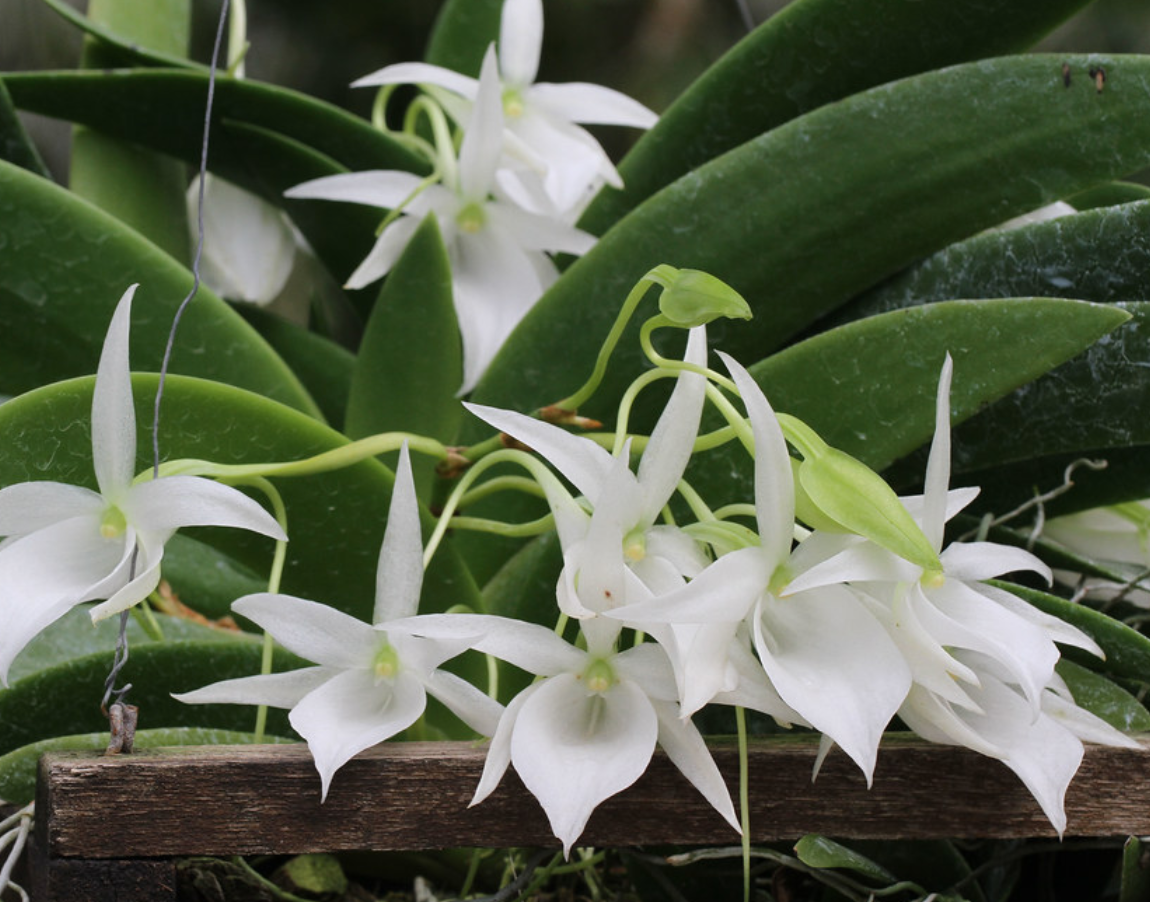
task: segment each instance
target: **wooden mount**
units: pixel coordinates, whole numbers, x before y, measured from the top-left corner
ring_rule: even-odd
[[[49,753],[40,762],[33,883],[36,902],[77,897],[53,891],[52,881],[83,880],[85,872],[122,865],[140,880],[167,881],[172,858],[192,855],[281,854],[353,850],[420,850],[456,847],[558,846],[542,810],[511,769],[491,797],[473,808],[467,807],[483,769],[486,747],[467,743],[385,743],[354,758],[335,775],[327,800],[320,804],[320,781],[305,745],[281,745],[163,749],[110,757],[84,752]],[[796,734],[752,741],[749,757],[752,842],[792,840],[810,832],[848,839],[1004,838],[1054,836],[1055,832],[1025,787],[1003,763],[971,752],[898,735],[884,737],[872,788],[841,750],[830,753],[814,783],[810,778],[818,747],[817,737]],[[736,845],[738,836],[661,753],[638,783],[599,806],[580,840],[581,846]],[[1150,741],[1135,750],[1090,746],[1067,795],[1068,836],[1150,835]],[[738,753],[733,741],[712,743],[715,759],[737,799]],[[86,898],[137,899],[123,888],[118,895]],[[148,899],[167,899],[153,883]]]

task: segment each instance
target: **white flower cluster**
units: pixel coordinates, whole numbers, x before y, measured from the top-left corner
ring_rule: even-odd
[[[542,0],[505,0],[498,53],[490,46],[478,80],[429,64],[409,63],[390,66],[354,82],[357,87],[414,83],[423,85],[464,130],[457,159],[449,148],[438,147],[438,184],[402,171],[367,171],[319,178],[290,189],[286,196],[358,203],[394,211],[369,254],[349,278],[346,286],[360,289],[387,274],[424,218],[435,216],[451,263],[453,296],[463,344],[463,381],[460,394],[471,390],[514,327],[559,275],[548,253],[586,254],[596,239],[571,224],[602,185],[622,186],[617,172],[599,143],[577,123],[625,125],[649,129],[657,119],[651,111],[620,93],[596,85],[535,83],[543,37]]]
[[[735,417],[754,455],[756,529],[712,516],[679,526],[663,516],[692,453],[708,389],[704,327],[691,329],[684,370],[633,472],[629,439],[615,456],[592,440],[518,413],[471,405],[474,414],[548,460],[581,494],[574,499],[555,477],[540,480],[553,514],[565,561],[555,589],[559,611],[579,624],[574,644],[542,626],[481,614],[416,615],[422,548],[406,456],[401,464],[380,563],[374,628],[319,605],[285,596],[250,596],[235,605],[287,647],[319,665],[304,671],[226,681],[180,697],[188,702],[246,702],[291,707],[291,723],[310,743],[326,792],[335,771],[354,754],[414,723],[431,691],[477,731],[493,737],[474,805],[493,791],[510,764],[543,806],[555,833],[569,852],[598,804],[638,780],[658,745],[734,829],[740,829],[729,792],[690,716],[706,704],[740,705],[823,733],[822,755],[838,744],[871,780],[882,733],[895,715],[927,740],[964,746],[1002,760],[1023,780],[1057,830],[1065,830],[1064,793],[1083,756],[1083,740],[1130,747],[1132,741],[1077,705],[1055,670],[1059,642],[1102,653],[1085,634],[982,581],[1021,569],[1049,576],[1046,566],[1028,552],[989,543],[943,545],[944,522],[973,500],[977,489],[949,490],[949,358],[938,391],[936,431],[922,497],[890,498],[913,553],[893,552],[882,528],[853,530],[838,519],[864,522],[886,502],[863,491],[821,491],[817,466],[793,461],[779,420],[751,376],[735,360],[724,359],[747,414]],[[539,676],[504,708],[437,667],[470,647]],[[795,521],[798,495],[822,508],[812,532]]]

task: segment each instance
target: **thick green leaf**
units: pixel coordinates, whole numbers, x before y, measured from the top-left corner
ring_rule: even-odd
[[[1097,643],[1105,655],[1105,661],[1100,661],[1095,657],[1071,648],[1064,649],[1064,655],[1078,663],[1114,676],[1150,684],[1150,639],[1122,623],[1085,605],[1074,603],[1045,592],[991,579],[990,583],[1013,593],[1042,611],[1065,621],[1081,630]]]
[[[694,168],[810,110],[874,86],[925,71],[969,60],[1022,51],[1090,0],[969,0],[959,3],[942,0],[797,0],[762,24],[699,78],[661,117],[659,124],[638,142],[619,166],[626,188],[601,192],[582,220],[581,225],[598,235],[641,201]],[[456,6],[475,5],[473,0],[457,0]]]
[[[1069,660],[1061,660],[1057,666],[1057,672],[1066,682],[1076,703],[1120,731],[1129,732],[1150,732],[1150,711],[1132,695],[1105,677]]]
[[[1033,298],[1024,300],[955,301],[895,311],[854,322],[804,340],[750,368],[775,409],[801,418],[829,442],[879,471],[929,440],[933,436],[937,382],[944,357],[949,352],[954,361],[951,403],[952,422],[961,422],[988,404],[1072,357],[1127,319],[1126,313],[1111,307],[1066,300]],[[753,493],[751,461],[739,444],[733,442],[710,454],[697,455],[688,471],[688,480],[714,504],[751,499]]]
[[[5,393],[14,394],[64,378],[95,371],[107,326],[117,302],[133,280],[141,283],[133,308],[132,365],[139,370],[158,370],[174,313],[192,285],[191,274],[143,237],[58,186],[7,163],[0,163],[0,330],[0,383]],[[172,362],[173,371],[215,379],[255,391],[310,413],[318,410],[289,368],[231,308],[203,287],[183,317]]]
[[[70,162],[69,183],[70,190],[139,232],[183,264],[191,259],[185,197],[187,175],[181,163],[100,131],[79,126],[73,130]],[[190,0],[89,0],[88,15],[94,22],[121,33],[127,40],[177,56],[186,56],[190,37]],[[86,69],[102,69],[111,65],[100,42],[89,39],[82,45],[81,66]]]
[[[376,568],[393,482],[391,472],[373,459],[324,474],[275,479],[287,509],[289,542],[283,585],[285,592],[321,601],[370,622],[373,607]],[[172,377],[166,385],[161,426],[161,449],[165,459],[193,458],[225,463],[262,463],[299,460],[346,444],[348,439],[312,419],[254,394],[202,380]],[[90,486],[94,483],[88,425],[93,379],[87,378],[49,386],[0,405],[0,486],[33,479],[51,479]],[[423,597],[424,610],[441,611],[459,602],[478,608],[478,591],[466,570],[449,548],[442,548],[427,571]],[[267,573],[272,547],[270,540],[241,531],[216,529],[187,531],[259,573]],[[157,379],[147,375],[133,377],[138,420],[148,422]],[[150,466],[149,431],[140,429],[137,469]]]
[[[0,160],[7,162],[25,169],[41,177],[50,178],[51,174],[40,155],[38,150],[27,134],[8,93],[0,81]]]
[[[1139,837],[1132,836],[1127,838],[1123,848],[1119,902],[1150,902],[1150,844]]]
[[[455,439],[463,409],[456,395],[462,380],[462,347],[453,302],[450,264],[434,217],[427,217],[418,229],[389,275],[370,318],[355,361],[347,407],[345,432],[352,438],[393,431],[415,432],[449,444]],[[419,498],[428,499],[434,472],[434,462],[421,457],[413,461]],[[394,456],[385,459],[394,466]]]
[[[140,707],[139,724],[141,728],[188,726],[233,730],[252,730],[255,718],[254,707],[237,705],[189,705],[171,699],[171,693],[186,692],[216,681],[259,673],[262,648],[258,642],[196,642],[148,643],[132,650],[119,685],[131,683],[133,688],[125,700]],[[112,647],[105,652],[77,658],[33,674],[0,691],[0,722],[5,725],[0,737],[0,755],[34,742],[53,737],[107,730],[107,721],[99,709],[113,655]],[[267,729],[274,735],[293,736],[284,710],[270,710]],[[300,666],[301,660],[277,649],[274,668],[278,671]]]
[[[703,269],[727,281],[749,301],[756,315],[750,323],[711,329],[711,339],[737,357],[757,359],[847,299],[927,253],[1004,219],[1150,163],[1150,57],[1033,56],[997,59],[957,66],[876,88],[806,114],[698,168],[657,193],[624,218],[549,290],[504,346],[475,393],[476,401],[527,410],[563,397],[583,379],[627,292],[648,269],[660,263]],[[625,338],[588,413],[603,419],[642,364],[633,335]],[[1081,74],[1101,64],[1110,76],[1101,94]],[[1079,76],[1066,88],[1061,74],[1064,62]]]
[[[93,625],[90,615],[90,604],[74,608],[35,637],[14,660],[8,674],[9,682],[13,683],[38,672],[86,655],[105,652],[115,646],[119,627],[118,618],[108,618]],[[210,628],[191,621],[155,613],[154,620],[161,630],[165,641],[227,641],[250,642],[255,640],[251,634]],[[157,641],[144,630],[135,617],[128,621],[127,635],[131,648]]]
[[[355,357],[352,353],[334,342],[295,323],[251,305],[239,305],[238,311],[274,349],[289,366],[315,400],[327,422],[337,424],[341,422],[349,394]]]
[[[454,70],[474,77],[478,76],[484,54],[490,43],[498,40],[503,0],[447,0],[439,13],[425,55],[427,62]]]
[[[842,868],[852,871],[879,883],[888,884],[896,882],[897,878],[884,868],[868,858],[828,838],[814,834],[808,834],[800,839],[794,846],[795,853],[803,863],[816,868]]]
[[[108,67],[140,65],[175,68],[204,69],[202,65],[189,60],[176,53],[167,53],[156,47],[148,48],[117,30],[96,22],[62,0],[41,0],[50,8],[89,37],[99,41],[101,59],[105,60]]]
[[[208,79],[205,72],[144,70],[101,72],[47,72],[8,74],[3,77],[18,108],[97,127],[103,131],[190,162],[198,163],[201,147],[204,106]],[[426,172],[424,160],[363,120],[329,104],[287,89],[253,81],[222,77],[217,80],[212,123],[213,131],[221,122],[236,121],[274,131],[326,155],[348,169],[398,169]],[[213,169],[228,148],[212,143]]]
[[[267,579],[231,558],[216,548],[178,532],[166,543],[163,564],[163,576],[181,602],[212,621],[232,615],[231,602],[247,594],[266,591]]]
[[[18,805],[34,800],[39,757],[46,752],[70,750],[103,750],[108,744],[110,734],[106,731],[62,736],[35,742],[0,756],[0,798]],[[140,749],[180,746],[225,745],[251,744],[257,742],[255,734],[237,731],[198,727],[173,727],[140,730],[135,734],[134,747]],[[293,739],[264,735],[263,741],[269,743],[283,743],[297,741]]]

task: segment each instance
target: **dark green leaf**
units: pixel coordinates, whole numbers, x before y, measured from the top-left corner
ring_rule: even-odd
[[[122,673],[121,684],[131,683],[133,688],[125,700],[140,707],[140,728],[191,726],[247,731],[254,727],[255,708],[239,705],[189,705],[171,698],[172,692],[186,692],[220,680],[256,674],[260,671],[261,647],[258,641],[148,643],[133,650]],[[107,721],[99,709],[105,680],[112,663],[113,649],[93,654],[45,669],[11,684],[10,689],[0,690],[0,722],[6,727],[0,737],[0,755],[46,738],[107,730]],[[268,730],[275,735],[292,736],[285,710],[269,710]],[[278,671],[302,665],[299,658],[277,650],[274,669]]]
[[[823,836],[808,834],[800,839],[794,846],[795,853],[803,863],[816,868],[841,868],[853,871],[879,883],[888,884],[896,882],[897,878],[887,870],[865,856]]]
[[[1123,849],[1119,902],[1150,902],[1150,844],[1138,837],[1130,836],[1125,842]]]
[[[489,45],[498,40],[503,0],[447,0],[439,14],[425,56],[427,62],[457,71],[473,77],[478,77],[484,53]]]
[[[762,24],[699,78],[662,116],[658,125],[640,140],[620,165],[624,191],[604,190],[584,216],[581,225],[598,235],[653,193],[701,164],[817,107],[880,84],[929,70],[970,60],[1021,51],[1085,5],[1089,0],[979,0],[956,3],[951,0],[867,0],[797,0]],[[474,0],[456,0],[455,6],[475,5]],[[1084,71],[1077,78],[1088,81]]]
[[[1131,694],[1105,677],[1069,660],[1061,660],[1057,666],[1057,672],[1065,681],[1077,704],[1118,730],[1125,732],[1150,732],[1150,712]]]
[[[107,66],[123,66],[138,65],[176,68],[205,69],[201,65],[178,55],[144,47],[139,42],[89,18],[67,3],[60,0],[41,0],[60,16],[90,37],[99,40],[101,58],[108,61]]]
[[[1066,198],[1067,203],[1079,210],[1083,211],[1102,207],[1113,206],[1150,199],[1150,186],[1132,182],[1117,181],[1103,184],[1076,194]]]
[[[337,424],[341,422],[351,384],[355,355],[328,339],[281,317],[250,305],[239,305],[239,312],[273,348],[290,367],[315,400],[328,423]]]
[[[204,108],[208,79],[204,72],[143,70],[103,72],[47,72],[8,74],[3,77],[18,108],[97,127],[104,132],[198,164],[201,148]],[[287,89],[254,81],[222,77],[217,80],[212,123],[213,132],[222,122],[235,121],[273,131],[315,149],[350,170],[383,169],[427,171],[422,159],[364,121],[330,104]],[[212,143],[213,169],[228,148]]]
[[[625,295],[646,271],[660,263],[706,270],[727,282],[751,302],[755,320],[711,330],[711,339],[737,357],[757,359],[853,295],[931,251],[1049,201],[1150,163],[1150,58],[1032,56],[997,59],[952,67],[876,88],[806,114],[694,170],[635,208],[562,276],[511,336],[475,392],[475,400],[524,411],[564,398],[588,371]],[[633,333],[625,338],[588,413],[608,420],[615,402],[642,365]],[[1067,89],[1061,75],[1064,61],[1076,74],[1102,64],[1111,75],[1102,94],[1081,76]]]
[[[391,431],[413,432],[450,444],[455,438],[463,410],[456,395],[462,380],[461,342],[453,302],[450,264],[434,217],[428,217],[419,227],[389,275],[367,325],[352,374],[346,419],[346,433],[354,438]],[[421,457],[413,462],[419,497],[428,499],[435,462]],[[386,460],[394,466],[394,455]]]
[[[946,353],[954,359],[951,405],[952,422],[961,422],[986,405],[1078,353],[1126,319],[1125,313],[1113,308],[1073,301],[1035,298],[1026,300],[954,301],[897,311],[857,321],[810,338],[753,366],[751,371],[775,409],[801,418],[828,442],[879,470],[928,441],[933,434],[938,376]],[[710,454],[698,455],[688,470],[688,480],[714,504],[749,500],[753,495],[750,457],[734,442]]]
[[[1098,644],[1106,656],[1104,661],[1072,649],[1064,649],[1064,654],[1076,662],[1115,676],[1140,682],[1150,682],[1150,639],[1120,622],[1085,605],[1073,603],[1045,592],[991,579],[990,583],[1013,593],[1042,611],[1067,622],[1081,630]]]
[[[141,282],[133,307],[132,366],[139,370],[158,370],[175,311],[191,287],[191,274],[137,233],[50,182],[11,165],[0,162],[0,324],[0,370],[5,391],[14,394],[57,380],[95,371],[107,326],[118,301],[131,282]],[[254,391],[311,413],[318,409],[286,365],[230,307],[202,287],[183,317],[172,362],[172,371],[210,378]]]
[[[44,178],[52,178],[36,147],[27,134],[8,93],[2,82],[0,82],[0,160],[13,164]]]

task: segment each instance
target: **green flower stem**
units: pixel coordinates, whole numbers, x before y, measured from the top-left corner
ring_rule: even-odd
[[[515,490],[542,498],[544,494],[538,483],[531,479],[519,476],[502,476],[486,481],[468,492],[463,496],[459,503],[462,508],[502,491]]]
[[[164,640],[162,628],[156,618],[150,604],[146,601],[134,606],[130,609],[133,617],[152,641],[160,642]]]
[[[433,135],[434,160],[436,172],[442,175],[442,180],[453,188],[458,187],[458,171],[455,141],[445,114],[440,106],[427,95],[420,95],[410,105],[405,116],[404,127],[404,134],[413,138],[416,134],[419,115],[426,116]]]
[[[736,705],[735,712],[737,725],[739,758],[739,790],[740,824],[742,831],[741,845],[742,849],[744,902],[750,902],[751,896],[750,818],[749,803],[749,775],[747,733],[744,707]]]
[[[737,410],[729,399],[715,386],[708,384],[707,389],[707,395],[709,399],[727,421],[734,435],[741,443],[750,455],[754,456],[754,440],[752,431],[745,417]]]
[[[196,459],[183,459],[162,463],[159,469],[159,476],[186,475],[208,476],[222,480],[241,480],[251,478],[273,476],[303,476],[324,473],[350,466],[373,457],[398,450],[406,440],[410,449],[444,461],[449,456],[447,447],[432,438],[407,433],[393,432],[371,436],[299,461],[252,464],[222,464]],[[150,469],[135,478],[137,482],[153,477]]]
[[[560,481],[542,462],[523,451],[512,449],[504,449],[489,454],[478,461],[465,473],[448,498],[438,522],[425,548],[423,562],[426,569],[448,528],[454,525],[452,518],[464,495],[479,476],[491,467],[503,463],[514,463],[520,465],[530,473],[539,485],[549,487],[554,491],[567,492]]]
[[[720,520],[725,520],[738,517],[756,518],[757,512],[753,504],[747,503],[733,503],[724,506],[714,511],[714,518]]]
[[[606,371],[609,359],[639,303],[650,288],[657,284],[665,286],[666,282],[663,274],[669,267],[661,265],[648,272],[633,288],[626,298],[612,327],[599,352],[591,376],[578,391],[552,406],[570,411],[576,410],[592,396],[599,386]]]
[[[504,537],[515,538],[526,538],[538,536],[551,531],[554,527],[554,517],[549,514],[536,520],[524,523],[512,524],[494,520],[461,516],[453,518],[451,522],[451,528],[482,532]]]
[[[269,499],[276,520],[285,534],[289,531],[285,505],[279,492],[272,483],[261,477],[250,477],[228,482],[234,486],[246,485],[259,490]],[[286,557],[286,542],[277,541],[269,574],[268,592],[275,595],[279,590]],[[263,634],[260,675],[270,674],[273,661],[274,643],[270,634],[265,630]],[[267,705],[259,705],[257,711],[254,731],[256,744],[262,742],[266,726]]]
[[[227,66],[228,74],[238,79],[242,79],[245,75],[243,62],[249,47],[247,40],[247,23],[246,4],[245,0],[231,0],[229,8],[229,24]]]
[[[681,479],[676,489],[686,502],[697,520],[701,522],[713,521],[719,518],[709,507],[700,495],[686,480]]]

